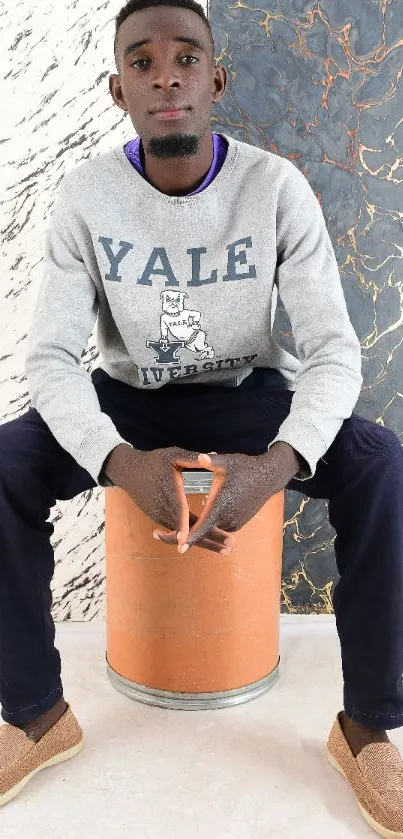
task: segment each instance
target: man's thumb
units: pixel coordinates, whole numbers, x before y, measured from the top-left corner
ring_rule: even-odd
[[[216,452],[210,452],[210,454],[204,453],[199,454],[198,459],[200,463],[203,467],[220,475],[224,475],[226,471],[226,465],[223,459],[218,456]]]

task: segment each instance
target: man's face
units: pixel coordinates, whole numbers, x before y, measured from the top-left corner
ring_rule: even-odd
[[[177,7],[158,6],[145,8],[128,16],[119,29],[116,50],[116,56],[119,75],[111,75],[109,81],[110,92],[116,104],[129,112],[135,130],[147,149],[150,139],[157,142],[173,135],[203,137],[210,124],[211,104],[220,100],[226,88],[226,68],[215,66],[208,30],[199,15],[190,10]],[[184,109],[176,119],[160,119],[154,111],[167,106]],[[181,41],[181,37],[196,40],[199,46]],[[131,49],[131,45],[145,40],[150,42]]]

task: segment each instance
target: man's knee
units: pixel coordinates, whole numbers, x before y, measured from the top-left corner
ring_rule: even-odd
[[[353,427],[353,438],[357,457],[370,456],[389,459],[397,463],[401,468],[402,447],[399,439],[395,433],[390,429],[378,423],[373,422],[360,417],[354,416]]]

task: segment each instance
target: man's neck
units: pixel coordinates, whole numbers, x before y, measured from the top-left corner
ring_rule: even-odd
[[[185,195],[195,190],[201,185],[211,166],[213,159],[213,140],[211,130],[209,130],[201,141],[198,153],[195,156],[162,160],[147,154],[144,148],[144,169],[147,180],[158,190],[168,195],[179,196]]]

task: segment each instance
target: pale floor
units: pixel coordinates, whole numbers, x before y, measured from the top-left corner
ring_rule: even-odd
[[[346,780],[329,765],[325,756],[325,742],[337,711],[343,706],[339,645],[333,616],[281,617],[281,676],[266,694],[242,705],[213,711],[175,711],[144,705],[116,692],[105,673],[105,627],[103,623],[63,623],[56,626],[56,642],[62,657],[64,692],[84,731],[85,743],[81,752],[71,760],[38,773],[14,800],[0,809],[0,835],[2,839],[79,839],[132,837],[144,839],[312,839],[365,839],[376,835],[363,820]],[[403,751],[403,729],[391,731],[390,738]]]

